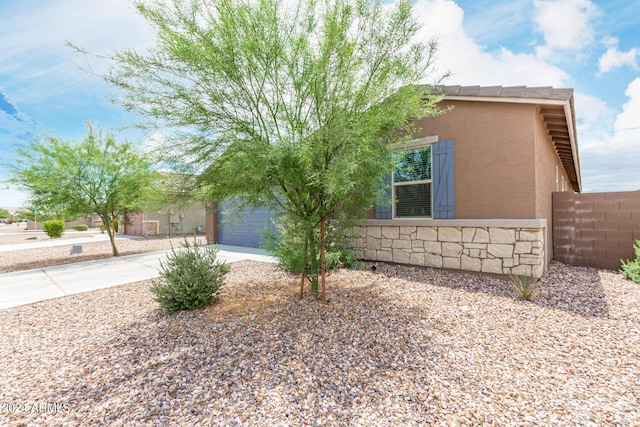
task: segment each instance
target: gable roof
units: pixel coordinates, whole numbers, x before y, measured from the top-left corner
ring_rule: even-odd
[[[444,100],[456,100],[534,104],[539,106],[539,112],[548,135],[568,176],[573,189],[577,192],[581,192],[581,178],[578,152],[573,89],[569,88],[538,87],[516,86],[508,87],[498,86],[436,86],[432,87],[432,93],[444,95]]]

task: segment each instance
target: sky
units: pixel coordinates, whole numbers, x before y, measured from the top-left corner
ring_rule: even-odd
[[[439,44],[437,64],[439,72],[451,71],[452,75],[442,83],[453,85],[549,86],[574,89],[576,117],[583,192],[640,190],[640,17],[640,0],[415,0],[415,10],[422,25],[419,37],[425,41],[437,36]],[[87,57],[66,46],[67,41],[98,55],[107,55],[125,47],[143,50],[154,45],[154,34],[128,0],[0,0],[0,207],[19,207],[26,203],[28,196],[4,182],[18,146],[41,135],[50,135],[69,140],[81,140],[86,131],[85,122],[89,122],[130,141],[143,143],[154,134],[134,130],[132,125],[136,118],[108,100],[115,91],[95,75],[107,71],[107,63],[97,57]]]

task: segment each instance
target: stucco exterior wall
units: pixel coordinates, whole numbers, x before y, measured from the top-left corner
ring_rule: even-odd
[[[552,193],[558,191],[562,191],[563,181],[565,190],[573,191],[569,182],[569,178],[564,169],[549,137],[543,122],[542,118],[539,114],[535,114],[532,118],[534,120],[535,134],[534,144],[535,148],[535,183],[536,189],[535,193],[536,203],[535,218],[545,218],[548,224],[552,223],[553,210],[552,209]],[[548,227],[546,231],[547,235],[546,240],[549,244],[546,251],[546,262],[549,263],[553,258],[553,227]]]
[[[159,234],[175,236],[184,235],[193,235],[195,227],[200,226],[200,231],[196,234],[204,234],[206,226],[206,211],[204,206],[200,205],[194,205],[181,210],[176,209],[168,212],[158,213],[145,213],[144,218],[147,221],[157,221]]]
[[[535,105],[463,101],[444,101],[441,107],[452,106],[453,110],[434,118],[424,119],[417,123],[421,130],[419,137],[437,135],[439,140],[454,139],[454,145],[456,218],[476,219],[481,218],[534,218],[536,213],[534,128],[533,116],[537,114]]]
[[[124,233],[130,235],[136,235],[141,236],[145,235],[143,223],[145,218],[143,213],[136,213],[128,215],[129,224],[124,224]]]

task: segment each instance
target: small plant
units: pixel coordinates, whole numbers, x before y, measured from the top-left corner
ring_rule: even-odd
[[[510,276],[512,283],[512,285],[516,292],[519,298],[526,301],[531,301],[537,296],[539,292],[537,279],[536,278],[528,276],[512,275]]]
[[[357,260],[351,264],[347,267],[348,269],[353,270],[363,271],[368,270],[375,271],[375,266],[371,266],[365,262],[363,261]]]
[[[86,231],[88,230],[88,226],[85,224],[74,225],[73,229],[77,231]]]
[[[60,238],[63,233],[65,228],[64,221],[60,220],[50,220],[43,223],[43,228],[46,234],[51,238]]]
[[[217,261],[217,249],[213,247],[199,244],[196,240],[191,244],[186,240],[180,244],[182,249],[176,250],[172,247],[171,251],[166,260],[161,263],[160,275],[159,280],[155,280],[149,290],[155,295],[155,299],[168,314],[178,311],[198,308],[215,302],[215,295],[222,285],[224,276],[230,268],[225,264]]]
[[[25,239],[27,240],[36,240],[38,239],[37,236],[31,236],[27,238]]]
[[[635,260],[629,260],[625,261],[621,260],[621,267],[620,271],[623,276],[632,281],[640,285],[640,240],[636,240],[634,247],[636,258]]]

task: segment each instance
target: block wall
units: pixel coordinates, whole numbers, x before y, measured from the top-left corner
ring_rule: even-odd
[[[620,268],[620,259],[634,259],[633,243],[640,238],[640,190],[631,192],[587,193],[580,194],[568,193],[553,193],[553,244],[554,258],[559,261],[571,265],[592,267],[616,270]]]

